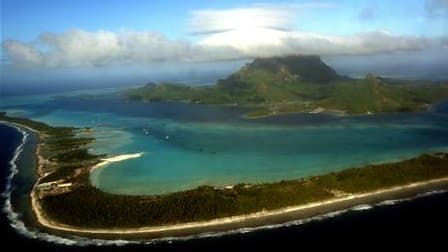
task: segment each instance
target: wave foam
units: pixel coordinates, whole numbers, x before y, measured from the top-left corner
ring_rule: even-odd
[[[16,163],[23,150],[29,136],[27,132],[18,127],[14,127],[23,135],[21,144],[16,149],[13,159],[9,162],[10,166],[10,173],[7,178],[6,189],[1,195],[4,199],[4,207],[2,210],[6,215],[12,228],[20,234],[26,237],[61,245],[74,246],[122,246],[132,244],[141,244],[145,245],[163,242],[170,243],[174,241],[183,241],[193,239],[207,238],[249,233],[249,232],[274,229],[284,227],[298,226],[315,221],[321,221],[327,219],[336,217],[350,211],[360,211],[372,209],[373,207],[382,206],[393,205],[400,202],[408,201],[414,199],[447,192],[447,190],[442,190],[423,193],[411,198],[384,201],[373,206],[365,204],[360,205],[347,209],[328,213],[308,218],[291,221],[279,224],[267,225],[256,227],[249,227],[219,232],[210,232],[180,237],[167,237],[144,241],[118,240],[110,240],[86,238],[74,235],[68,235],[65,237],[49,234],[27,226],[20,218],[20,214],[14,211],[11,201],[11,195],[13,190],[13,178],[19,172]]]
[[[20,214],[14,211],[11,201],[11,196],[14,189],[13,186],[13,180],[15,176],[19,171],[17,167],[17,161],[22,153],[25,145],[27,142],[29,137],[29,133],[19,127],[8,125],[17,129],[22,135],[22,140],[20,145],[16,149],[13,158],[9,161],[10,172],[6,179],[6,184],[4,192],[1,193],[2,198],[4,198],[4,206],[2,210],[6,215],[11,227],[18,233],[26,237],[58,244],[73,246],[74,245],[80,246],[95,245],[123,245],[131,243],[131,241],[115,240],[106,240],[92,239],[74,236],[67,238],[38,231],[37,229],[26,226],[24,222],[20,218]]]
[[[351,208],[350,209],[350,210],[355,211],[361,211],[368,210],[372,208],[372,206],[367,204],[362,204],[360,205],[355,206]]]
[[[446,193],[448,192],[448,190],[433,190],[435,191],[431,191],[423,193],[418,194],[412,197],[405,198],[399,199],[386,200],[375,205],[376,206],[387,206],[394,205],[398,203],[412,201],[412,200],[426,197],[439,194]]]

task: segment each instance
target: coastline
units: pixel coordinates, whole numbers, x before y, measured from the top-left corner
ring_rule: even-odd
[[[45,218],[34,194],[32,194],[33,205],[33,209],[40,224],[47,228],[59,231],[84,235],[96,235],[136,237],[143,237],[152,239],[173,236],[181,236],[220,231],[225,231],[242,228],[256,227],[282,223],[290,221],[311,218],[316,216],[333,212],[346,210],[360,205],[369,204],[378,204],[385,201],[409,198],[428,192],[448,189],[448,177],[437,179],[384,189],[342,197],[338,197],[328,200],[322,201],[270,211],[264,211],[251,214],[235,216],[206,221],[185,223],[150,227],[110,229],[94,229],[74,227],[54,222]]]
[[[42,172],[41,168],[44,161],[45,161],[41,155],[39,155],[40,144],[40,140],[42,136],[42,133],[36,130],[25,125],[20,124],[12,122],[4,121],[0,120],[0,124],[9,125],[20,130],[20,128],[24,128],[29,131],[33,132],[38,138],[38,142],[36,148],[36,153],[35,153],[37,160],[36,159],[37,163],[36,173],[38,177],[38,179],[42,176]]]
[[[117,229],[111,228],[104,229],[98,228],[80,228],[66,225],[47,219],[44,212],[40,206],[35,188],[38,184],[42,176],[40,172],[44,160],[40,154],[39,142],[36,147],[37,167],[37,178],[30,195],[32,210],[35,215],[37,222],[43,227],[53,231],[87,236],[122,237],[133,239],[151,239],[175,236],[182,236],[193,235],[210,232],[228,231],[243,228],[257,227],[288,222],[289,221],[305,219],[332,212],[346,210],[359,205],[368,204],[378,204],[386,200],[399,199],[413,197],[422,193],[448,188],[448,177],[425,181],[368,192],[341,197],[335,197],[329,200],[321,201],[269,211],[263,211],[251,214],[234,216],[206,221],[183,223],[179,224],[131,228],[121,228]],[[5,123],[18,127],[23,127],[31,131],[41,138],[40,132],[23,125],[7,122]],[[138,157],[141,153],[131,154],[130,158]],[[130,155],[123,155],[125,159]],[[106,158],[103,162],[109,163]],[[112,157],[112,161],[116,160]]]
[[[271,111],[268,113],[257,115],[251,115],[250,112],[246,113],[247,114],[242,115],[242,118],[249,120],[254,120],[273,117],[278,116],[295,115],[299,114],[304,115],[317,115],[315,114],[331,115],[336,117],[353,116],[362,116],[374,114],[370,112],[355,114],[351,114],[346,111],[342,110],[334,109],[328,109],[320,107],[319,107],[315,109],[310,111],[311,110],[305,110],[289,111],[285,112],[275,111]]]

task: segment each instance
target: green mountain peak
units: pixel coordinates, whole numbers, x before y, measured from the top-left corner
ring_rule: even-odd
[[[323,62],[319,56],[294,55],[294,56],[275,57],[267,58],[258,58],[253,61],[248,67],[255,68],[260,68],[265,69],[274,73],[284,73],[296,77],[296,79],[305,81],[326,82],[330,82],[335,81],[342,78],[330,67]]]
[[[291,56],[264,58],[258,58],[247,64],[225,79],[219,80],[215,86],[199,87],[192,87],[176,84],[150,84],[144,87],[127,91],[128,97],[134,100],[185,102],[244,106],[253,109],[247,116],[253,118],[278,114],[303,112],[312,113],[319,113],[325,111],[342,111],[349,114],[366,114],[384,112],[417,111],[427,108],[428,104],[448,98],[448,86],[436,84],[430,85],[422,85],[408,81],[397,81],[389,79],[385,79],[370,73],[363,79],[352,79],[339,75],[330,67],[323,62],[319,56],[295,55]]]

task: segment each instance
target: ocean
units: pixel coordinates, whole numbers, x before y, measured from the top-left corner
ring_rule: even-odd
[[[264,182],[320,174],[353,166],[404,159],[424,152],[448,150],[448,107],[446,103],[439,104],[427,112],[349,117],[330,115],[293,115],[252,121],[240,117],[244,110],[232,107],[225,107],[159,103],[150,105],[128,102],[118,95],[116,89],[90,91],[77,91],[60,94],[11,97],[2,99],[1,109],[13,115],[23,116],[46,122],[52,125],[90,127],[93,131],[81,134],[93,134],[98,140],[88,148],[93,152],[114,155],[144,151],[144,157],[110,165],[92,176],[92,183],[103,190],[123,194],[152,194],[191,188],[204,183],[218,186],[242,182]],[[3,214],[1,218],[2,242],[18,246],[40,248],[46,250],[132,250],[176,250],[180,251],[246,249],[319,244],[323,241],[353,243],[373,243],[389,241],[402,242],[407,245],[417,242],[429,242],[434,246],[446,234],[437,228],[447,226],[448,197],[446,193],[428,195],[411,201],[399,202],[389,202],[380,206],[363,206],[341,213],[334,213],[310,220],[269,227],[257,230],[240,230],[224,234],[206,234],[200,238],[151,242],[147,244],[133,244],[123,241],[108,242],[97,240],[87,240],[76,237],[62,238],[41,233],[31,227],[22,226],[19,221],[32,219],[27,211],[27,190],[33,182],[32,146],[34,141],[30,135],[28,143],[23,146],[24,150],[18,160],[19,172],[12,183],[12,208],[19,216]],[[22,134],[13,128],[0,125],[1,158],[0,163],[2,192],[8,184],[7,179],[16,150],[22,143]],[[8,210],[7,193],[3,193],[2,210]]]
[[[214,237],[206,237],[181,241],[164,241],[148,244],[141,244],[101,245],[101,241],[96,241],[96,244],[87,245],[86,242],[66,242],[67,245],[54,243],[64,241],[53,238],[52,241],[42,240],[47,238],[36,233],[31,237],[20,234],[7,218],[5,212],[0,216],[1,246],[8,249],[2,251],[20,251],[20,249],[32,249],[36,251],[200,251],[215,251],[244,250],[249,251],[272,248],[286,250],[298,247],[302,248],[312,246],[314,249],[329,246],[335,249],[339,248],[352,249],[362,245],[371,248],[390,248],[394,246],[401,249],[408,248],[413,248],[417,245],[424,246],[426,251],[445,245],[446,235],[446,228],[448,224],[448,193],[429,195],[412,200],[372,207],[362,207],[332,217],[328,216],[306,223],[287,226],[281,226],[250,232],[244,232]],[[0,125],[0,137],[1,141],[0,156],[0,180],[1,190],[4,191],[10,166],[9,162],[13,158],[16,148],[21,143],[22,135],[14,128]],[[5,201],[2,197],[1,208],[5,208]]]

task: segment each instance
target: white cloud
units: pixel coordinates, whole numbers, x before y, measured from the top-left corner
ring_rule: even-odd
[[[157,32],[148,32],[126,31],[117,32],[103,31],[91,32],[80,30],[73,30],[62,33],[45,33],[40,35],[34,43],[27,43],[9,40],[2,44],[6,56],[10,63],[20,65],[36,65],[48,67],[86,66],[118,65],[122,64],[135,65],[164,61],[211,61],[295,54],[344,55],[373,54],[383,52],[389,52],[419,50],[441,44],[442,38],[438,40],[412,36],[401,36],[382,31],[375,31],[345,36],[338,36],[304,32],[295,29],[292,21],[299,10],[306,8],[330,8],[335,6],[317,3],[313,5],[303,5],[288,8],[284,6],[280,7],[266,5],[220,11],[214,10],[207,10],[194,12],[190,23],[192,32],[199,35],[195,42],[184,40],[172,40]]]
[[[239,8],[224,10],[208,10],[194,11],[192,14],[192,18],[190,22],[191,31],[198,34],[207,33],[223,32],[231,30],[242,29],[249,29],[266,28],[284,30],[288,30],[292,28],[294,24],[293,22],[295,13],[294,8],[290,9],[285,7],[265,7]]]
[[[170,40],[160,33],[154,32],[148,32],[126,31],[116,33],[105,31],[89,32],[81,30],[72,30],[60,34],[50,33],[45,33],[40,35],[35,43],[24,43],[17,41],[9,40],[1,44],[10,62],[19,65],[35,65],[49,67],[84,66],[94,66],[128,64],[130,65],[169,61],[195,61],[222,60],[230,58],[238,58],[238,53],[231,48],[224,47],[220,48],[213,48],[213,51],[185,40]]]
[[[238,51],[243,55],[247,57],[268,56],[294,54],[344,55],[371,54],[383,52],[393,52],[400,51],[419,50],[430,47],[438,42],[421,37],[397,36],[384,31],[380,31],[361,33],[348,36],[336,36],[326,35],[296,31],[287,32],[268,29],[253,29],[251,30],[237,30],[219,33],[208,36],[199,42],[202,46],[210,48],[215,47],[217,48],[226,46],[233,48]]]
[[[71,31],[60,34],[46,33],[39,36],[39,41],[47,46],[50,51],[45,56],[45,63],[49,65],[72,65],[95,64],[100,64],[108,62],[115,57],[119,57],[122,52],[122,47],[120,46],[119,37],[117,34],[111,32],[101,31],[94,33],[78,30],[73,30]]]
[[[243,8],[236,8],[221,10],[210,9],[206,10],[192,11],[190,22],[189,21],[190,31],[194,34],[205,34],[240,29],[257,29],[262,28],[280,30],[294,30],[296,18],[305,10],[314,9],[324,9],[335,8],[338,6],[332,3],[318,2],[310,2],[312,3],[290,4],[259,4]]]
[[[174,40],[169,40],[160,33],[152,32],[145,32],[125,31],[117,33],[105,31],[90,32],[79,30],[73,30],[60,34],[46,33],[39,36],[38,41],[48,49],[39,53],[42,55],[40,63],[50,66],[69,65],[101,65],[115,63],[147,63],[161,61],[177,60],[181,58],[187,61],[191,48],[191,43],[186,41]],[[29,50],[37,51],[37,47],[28,45]],[[9,47],[6,45],[7,52]]]
[[[36,49],[30,46],[20,42],[11,40],[6,40],[2,45],[6,51],[7,55],[11,61],[17,64],[29,65],[33,65],[42,64],[42,60],[43,60],[41,53]]]

